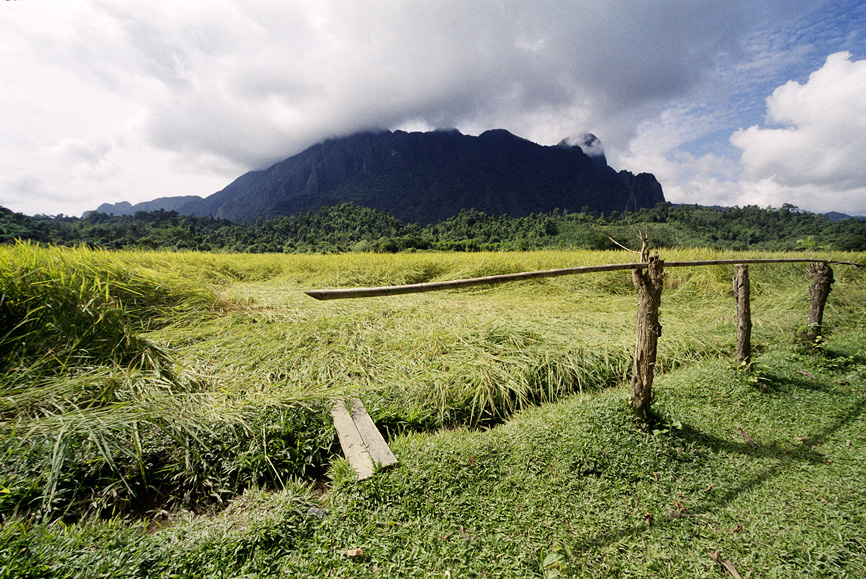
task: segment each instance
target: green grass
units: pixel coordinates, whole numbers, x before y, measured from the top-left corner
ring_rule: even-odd
[[[583,275],[468,290],[335,302],[317,302],[303,295],[304,289],[413,283],[588,264],[632,261],[624,253],[560,252],[401,255],[261,256],[41,249],[24,245],[0,249],[4,345],[12,353],[0,382],[0,553],[0,576],[328,576],[494,576],[710,576],[724,572],[706,553],[719,549],[746,576],[856,576],[863,573],[863,505],[866,367],[866,277],[859,271],[839,266],[825,317],[830,330],[818,354],[798,346],[798,332],[807,320],[809,278],[800,264],[751,267],[756,368],[750,373],[734,368],[735,317],[730,267],[670,269],[662,299],[655,433],[640,433],[630,421],[626,387],[634,344],[634,292],[627,273]],[[327,412],[330,399],[356,393],[389,437],[401,465],[362,483],[348,482]],[[692,250],[663,250],[666,260],[768,256]],[[345,557],[347,548],[364,548],[360,559]],[[758,446],[753,450],[738,430],[742,428]],[[832,255],[862,263],[864,255]]]
[[[322,500],[295,483],[286,491],[246,495],[217,517],[177,517],[162,531],[146,533],[140,525],[109,521],[75,526],[4,524],[1,543],[20,556],[5,558],[8,576],[29,576],[24,571],[45,568],[91,577],[183,576],[420,577],[464,576],[542,577],[546,559],[551,567],[573,577],[657,577],[724,576],[724,572],[707,554],[717,550],[745,576],[778,577],[858,576],[866,570],[862,556],[866,535],[862,487],[866,477],[866,402],[863,395],[866,366],[862,354],[848,355],[845,348],[866,338],[863,329],[842,335],[836,357],[827,360],[780,347],[759,358],[760,373],[740,373],[723,360],[676,370],[658,378],[655,411],[662,421],[655,433],[641,433],[631,423],[624,386],[579,396],[524,411],[505,424],[489,430],[454,429],[433,434],[406,433],[391,442],[402,464],[362,483],[341,482]],[[364,548],[363,558],[349,559],[346,550]],[[323,520],[310,511],[311,505],[328,510]],[[741,428],[756,442],[754,450],[739,432]]]
[[[335,567],[346,576],[375,576],[374,566],[385,576],[442,576],[447,569],[461,576],[539,576],[546,553],[559,551],[568,576],[708,576],[716,565],[706,554],[719,549],[746,576],[853,576],[866,570],[861,555],[866,533],[862,494],[865,420],[862,389],[866,366],[851,367],[861,386],[839,385],[825,373],[822,392],[795,382],[778,386],[786,395],[754,387],[749,376],[735,373],[726,362],[716,362],[675,372],[659,379],[656,412],[668,418],[667,426],[650,435],[635,431],[628,416],[626,391],[619,388],[525,412],[502,427],[486,432],[451,432],[432,437],[412,435],[394,443],[402,467],[362,485],[345,486],[330,496],[334,515],[319,531],[319,548],[329,535],[336,546],[362,546],[369,555],[363,566],[347,561],[338,548],[323,555],[309,549],[289,558],[286,568],[311,577]],[[800,367],[818,373],[812,361],[800,359],[794,363],[763,360],[774,372],[793,372]],[[742,427],[759,445],[753,450],[739,433]]]

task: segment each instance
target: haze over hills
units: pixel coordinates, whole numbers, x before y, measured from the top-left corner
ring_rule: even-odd
[[[121,215],[161,209],[175,210],[182,214],[225,218],[240,222],[251,222],[349,202],[387,212],[405,223],[435,223],[457,214],[461,209],[475,209],[491,215],[521,216],[560,209],[572,212],[586,210],[606,213],[652,207],[665,200],[661,186],[652,174],[613,170],[607,163],[597,138],[591,134],[553,146],[542,146],[502,130],[490,130],[478,136],[463,135],[456,130],[426,132],[378,131],[327,140],[263,170],[246,173],[222,190],[208,197],[167,197],[136,205],[122,203],[101,205],[96,211]]]

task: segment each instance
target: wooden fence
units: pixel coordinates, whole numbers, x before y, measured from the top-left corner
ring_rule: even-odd
[[[633,410],[636,422],[642,427],[647,426],[658,340],[662,329],[658,321],[658,313],[663,285],[664,268],[721,265],[735,265],[736,271],[733,280],[733,287],[737,305],[737,334],[736,357],[739,363],[747,365],[751,363],[751,318],[749,273],[748,264],[808,263],[813,282],[810,288],[810,306],[807,338],[813,345],[820,336],[824,308],[833,280],[832,264],[866,267],[866,264],[812,258],[716,260],[668,262],[660,259],[657,253],[637,263],[596,265],[508,274],[440,282],[365,288],[309,290],[304,293],[318,300],[365,298],[438,291],[527,280],[597,272],[631,270],[633,283],[638,293],[637,339],[631,386]]]

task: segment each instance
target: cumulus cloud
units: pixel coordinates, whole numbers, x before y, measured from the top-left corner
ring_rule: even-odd
[[[827,57],[820,68],[810,73],[806,82],[789,81],[775,88],[766,99],[763,123],[728,133],[732,150],[696,153],[687,151],[684,144],[699,142],[716,127],[724,124],[723,111],[692,104],[685,106],[669,106],[662,114],[639,125],[638,133],[620,160],[630,166],[644,167],[653,172],[665,186],[666,198],[676,202],[701,204],[779,206],[789,203],[813,212],[836,210],[856,214],[866,214],[866,165],[863,161],[866,139],[866,60],[854,60],[850,52],[838,52]],[[779,62],[771,56],[761,54],[762,61]]]
[[[826,186],[841,189],[863,186],[866,181],[866,165],[863,161],[866,145],[866,60],[852,61],[850,53],[840,52],[829,56],[822,68],[811,74],[806,85],[791,81],[776,89],[767,100],[767,128],[755,126],[732,134],[731,142],[742,150],[744,177],[750,181],[771,179],[783,187]]]
[[[861,211],[866,207],[866,165],[863,161],[866,145],[866,60],[854,61],[850,53],[842,52],[830,55],[822,67],[811,74],[805,84],[791,81],[777,88],[767,100],[766,127],[753,126],[736,132],[731,136],[731,143],[742,150],[744,198],[752,197],[777,205],[781,202],[791,202],[813,210],[824,210],[830,198],[850,210]]]

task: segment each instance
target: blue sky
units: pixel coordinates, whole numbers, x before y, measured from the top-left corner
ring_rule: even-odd
[[[16,0],[0,5],[0,205],[27,213],[78,215],[104,202],[143,201],[163,196],[210,195],[250,169],[263,168],[326,138],[372,128],[419,130],[455,127],[468,135],[499,127],[544,145],[590,132],[600,137],[612,167],[656,174],[670,202],[770,207],[790,203],[808,211],[866,212],[866,2],[782,0],[597,0],[589,1],[447,0],[244,0],[129,1],[119,0]]]
[[[821,68],[830,54],[847,51],[852,53],[853,60],[866,59],[866,38],[862,29],[866,23],[866,1],[841,1],[816,5],[799,16],[777,24],[768,22],[748,35],[743,43],[744,61],[727,63],[720,71],[720,75],[737,88],[725,107],[719,107],[717,114],[728,122],[719,124],[717,131],[704,135],[688,146],[691,153],[715,152],[713,147],[729,147],[728,138],[737,128],[763,124],[767,111],[765,99],[783,82],[794,81],[804,85],[808,82],[810,74]]]

